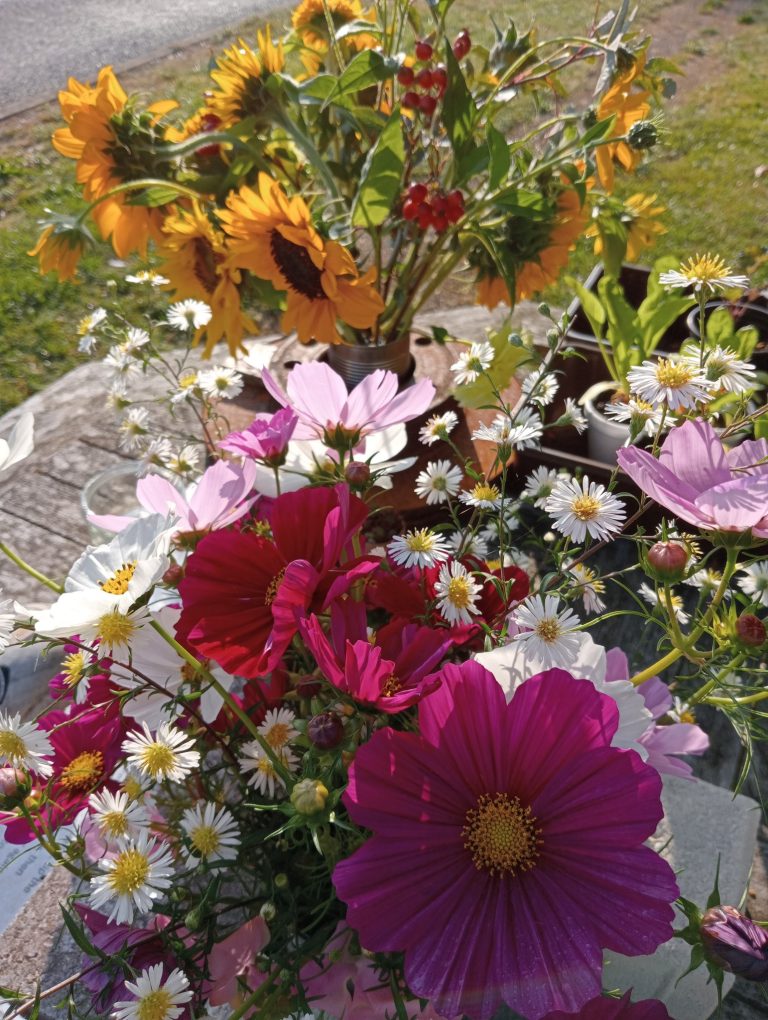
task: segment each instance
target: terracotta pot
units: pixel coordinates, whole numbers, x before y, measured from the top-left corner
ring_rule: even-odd
[[[613,381],[602,381],[591,386],[584,394],[579,402],[582,406],[589,425],[586,435],[590,457],[613,467],[617,461],[616,453],[630,437],[630,428],[628,424],[614,421],[606,417],[598,407],[600,398],[612,393],[615,389]]]
[[[404,336],[395,342],[378,346],[338,344],[329,346],[325,356],[329,364],[344,380],[350,390],[367,376],[380,369],[397,373],[401,385],[412,377],[414,369],[414,359],[411,353],[409,336]]]

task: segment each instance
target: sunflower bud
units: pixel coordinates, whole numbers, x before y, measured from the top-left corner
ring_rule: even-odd
[[[648,562],[653,571],[658,578],[666,581],[679,580],[683,575],[689,556],[685,546],[678,542],[664,541],[655,543],[648,552]]]
[[[703,916],[699,929],[703,945],[710,960],[725,970],[750,981],[761,982],[768,980],[768,932],[743,915],[733,906],[721,905],[709,909]]]
[[[328,795],[328,790],[323,783],[318,780],[305,779],[298,782],[294,787],[291,793],[290,799],[293,806],[298,813],[304,815],[312,815],[324,809]]]
[[[582,117],[582,122],[585,129],[588,129],[594,126],[597,122],[597,110],[593,107],[589,107]]]
[[[637,59],[635,54],[631,50],[624,46],[619,46],[616,51],[616,64],[617,74],[623,75],[634,68]]]
[[[642,120],[632,125],[628,133],[627,138],[628,144],[634,149],[640,151],[649,150],[657,145],[659,138],[659,134],[658,129],[652,121]]]
[[[765,625],[758,617],[750,613],[743,613],[737,619],[735,625],[736,636],[741,643],[750,647],[760,647],[765,643],[767,634]]]

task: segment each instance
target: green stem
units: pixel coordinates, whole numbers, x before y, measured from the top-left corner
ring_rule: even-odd
[[[63,587],[34,568],[23,560],[4,543],[0,541],[0,552],[4,553],[13,563],[32,577],[59,595],[64,591]]]
[[[763,691],[747,696],[730,698],[707,696],[702,699],[704,703],[719,707],[723,706],[742,705],[757,703],[768,698],[768,691]]]
[[[152,187],[162,187],[176,191],[179,195],[199,201],[202,197],[200,193],[191,188],[172,181],[154,178],[144,178],[123,183],[113,188],[98,197],[85,208],[77,218],[78,223],[83,222],[95,207],[106,200],[120,194]]]

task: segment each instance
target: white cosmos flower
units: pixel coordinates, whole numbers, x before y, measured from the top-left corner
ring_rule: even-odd
[[[176,1020],[184,1011],[185,1005],[194,997],[187,978],[178,968],[172,970],[167,978],[163,979],[164,964],[158,963],[144,969],[135,982],[125,980],[125,990],[135,997],[131,1000],[119,1001],[115,1003],[111,1014],[112,1020]]]
[[[438,608],[443,618],[450,624],[471,624],[473,615],[478,615],[480,611],[476,605],[482,590],[482,585],[477,583],[464,566],[457,559],[441,565],[438,580],[435,585],[435,592],[438,602]]]
[[[642,365],[629,371],[627,377],[632,393],[637,395],[641,400],[656,406],[665,405],[672,410],[683,408],[694,408],[699,401],[710,399],[713,386],[694,359],[673,357],[644,361]]]
[[[392,538],[387,547],[388,552],[396,564],[407,567],[415,566],[422,567],[432,567],[448,558],[449,554],[449,548],[445,537],[427,528],[408,531],[406,534]]]
[[[486,341],[478,343],[473,343],[466,349],[462,351],[455,363],[451,365],[451,370],[455,373],[456,384],[472,383],[492,364],[495,354],[493,346]]]
[[[738,574],[743,576],[737,576],[737,583],[742,592],[749,596],[757,603],[768,606],[768,560],[752,562],[749,566],[740,569]]]
[[[438,504],[446,502],[458,493],[463,477],[463,473],[461,469],[447,460],[428,463],[425,470],[421,471],[416,479],[415,492],[420,498],[425,499],[428,505]]]
[[[576,629],[580,624],[578,617],[567,607],[560,609],[560,599],[551,595],[544,596],[530,596],[512,611],[509,618],[520,630],[511,640],[526,645],[527,655],[541,663],[543,670],[555,667],[568,668],[580,645],[580,637]]]
[[[0,438],[0,476],[16,464],[27,458],[32,453],[34,446],[34,416],[28,412],[21,415],[9,435],[7,439]]]
[[[183,332],[193,329],[201,329],[210,322],[212,315],[210,307],[203,302],[191,299],[172,304],[167,313],[167,322],[176,329]]]
[[[248,783],[256,788],[259,793],[272,799],[278,794],[285,792],[285,784],[274,768],[272,761],[257,740],[252,740],[242,746],[239,761],[241,771],[245,773],[252,772],[247,778]],[[294,774],[298,763],[298,758],[287,745],[275,751],[275,755],[289,773]]]
[[[680,265],[680,269],[660,273],[659,282],[664,286],[672,288],[685,288],[692,286],[695,293],[703,290],[712,293],[729,289],[746,289],[749,285],[749,279],[743,275],[734,275],[721,257],[709,253],[702,255],[697,254]]]
[[[559,383],[555,375],[540,368],[529,373],[521,385],[522,392],[541,408],[549,405],[557,394],[559,387]]]
[[[0,708],[0,764],[26,769],[44,778],[49,777],[53,771],[51,763],[47,759],[53,755],[53,750],[47,735],[33,722],[22,722],[20,714],[11,715]]]
[[[162,723],[158,726],[154,737],[146,722],[142,722],[142,731],[132,731],[124,741],[121,746],[128,763],[135,766],[140,772],[157,782],[165,780],[179,781],[199,766],[200,754],[194,747],[194,739],[187,736],[185,732],[167,723]]]
[[[431,416],[419,432],[419,441],[425,445],[432,445],[438,441],[446,439],[455,428],[458,423],[458,415],[452,411],[447,411],[442,414]]]
[[[242,375],[230,368],[222,367],[214,367],[213,369],[201,371],[198,377],[198,386],[206,396],[212,399],[231,399],[235,397],[242,391],[244,383]]]
[[[621,401],[606,404],[603,411],[607,417],[616,421],[629,424],[631,432],[638,435],[643,431],[650,436],[654,436],[662,423],[664,416],[662,408],[637,398],[632,397],[627,402]]]
[[[136,841],[128,841],[115,856],[99,860],[98,864],[103,873],[91,879],[90,905],[99,911],[112,901],[112,906],[107,920],[122,924],[131,924],[135,914],[148,912],[162,893],[170,887],[173,868],[173,855],[165,844],[150,839],[146,833],[141,833]]]
[[[527,477],[522,496],[533,501],[534,506],[543,509],[555,485],[562,476],[555,470],[543,466],[539,466]]]
[[[592,482],[585,476],[580,482],[573,478],[558,480],[545,504],[545,510],[554,518],[553,527],[577,543],[583,542],[588,535],[591,539],[602,540],[618,532],[627,516],[622,502],[601,484]]]
[[[460,493],[459,498],[460,500],[470,506],[488,510],[497,509],[501,504],[502,500],[502,496],[501,492],[497,486],[493,484],[485,482],[478,482],[471,488]]]
[[[638,592],[643,599],[650,605],[654,607],[661,606],[666,610],[666,604],[663,598],[652,588],[645,581],[638,587]],[[670,598],[674,614],[678,622],[683,625],[688,624],[690,619],[689,614],[685,611],[682,597],[674,592],[670,592]]]
[[[91,816],[100,834],[108,843],[121,845],[126,840],[135,840],[144,832],[149,831],[150,817],[147,808],[137,801],[130,799],[126,792],[118,790],[116,794],[105,788],[98,792],[90,795],[88,804]]]
[[[237,855],[240,839],[238,825],[228,808],[208,802],[185,809],[180,826],[192,846],[186,853],[187,864],[195,866],[202,860],[208,861],[234,859]]]

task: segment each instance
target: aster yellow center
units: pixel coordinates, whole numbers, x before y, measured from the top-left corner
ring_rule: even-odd
[[[89,315],[82,318],[79,322],[77,328],[77,335],[81,337],[89,333],[93,326],[93,317]]]
[[[479,484],[473,487],[472,492],[473,497],[478,501],[494,501],[498,499],[500,494],[498,489],[495,485]]]
[[[576,498],[571,505],[571,510],[575,517],[582,521],[590,521],[595,519],[599,514],[601,507],[601,503],[597,498],[587,495],[583,495]]]
[[[129,563],[124,564],[113,573],[111,577],[102,582],[100,586],[104,591],[110,594],[119,595],[125,594],[128,590],[130,582],[135,572],[137,565],[136,560]]]
[[[81,652],[71,654],[64,659],[62,666],[62,673],[66,684],[70,687],[76,687],[79,682],[82,678],[85,668],[85,655]]]
[[[561,635],[561,628],[559,622],[556,618],[548,617],[539,621],[536,625],[535,632],[540,639],[548,643],[553,642]]]
[[[465,609],[472,603],[472,595],[467,577],[454,577],[449,581],[447,591],[447,599],[458,609]]]
[[[127,795],[130,800],[139,800],[143,795],[142,783],[134,776],[128,776],[124,781],[122,785],[122,789]]]
[[[281,722],[277,722],[271,726],[265,736],[267,743],[274,749],[279,749],[285,746],[289,741],[291,734],[291,728],[288,724]]]
[[[0,757],[11,760],[22,760],[26,755],[28,751],[27,746],[23,739],[13,732],[6,730],[0,732]]]
[[[131,618],[118,612],[110,612],[99,619],[97,630],[98,635],[108,646],[119,646],[128,644],[136,628]]]
[[[493,796],[485,794],[479,797],[475,808],[469,810],[465,817],[465,824],[461,832],[465,847],[471,854],[473,863],[478,870],[487,871],[492,875],[514,874],[531,869],[539,855],[540,830],[529,806],[525,808],[517,797],[510,797],[504,793],[497,793]]]
[[[154,742],[141,750],[141,762],[145,769],[152,777],[156,777],[162,773],[166,773],[173,768],[176,762],[176,755],[173,749],[167,745],[159,742]]]
[[[420,553],[431,552],[434,548],[434,536],[426,529],[421,529],[407,536],[406,544],[410,551]]]
[[[221,843],[221,839],[219,834],[213,826],[209,825],[201,825],[190,834],[190,839],[193,845],[202,857],[206,857],[217,851]]]
[[[679,388],[689,383],[693,377],[694,371],[691,367],[681,362],[673,362],[663,359],[658,362],[655,374],[657,381],[660,385],[671,388]]]
[[[105,813],[99,817],[98,824],[103,833],[114,838],[128,835],[129,825],[125,812],[116,810]]]
[[[174,1003],[171,995],[166,989],[156,989],[141,998],[136,1015],[138,1020],[165,1020],[170,1014]]]
[[[108,874],[108,883],[118,895],[130,896],[144,885],[150,873],[150,864],[146,855],[137,849],[131,848],[120,853],[115,860],[114,867]]]
[[[285,566],[278,574],[274,576],[267,586],[264,597],[264,603],[268,608],[273,603],[286,572]]]
[[[720,256],[708,253],[704,255],[696,255],[680,266],[680,272],[693,282],[699,281],[703,282],[714,281],[731,274],[731,269]]]
[[[66,788],[74,792],[88,789],[94,785],[103,773],[104,763],[103,754],[99,751],[85,751],[73,759],[62,771],[59,782]]]

